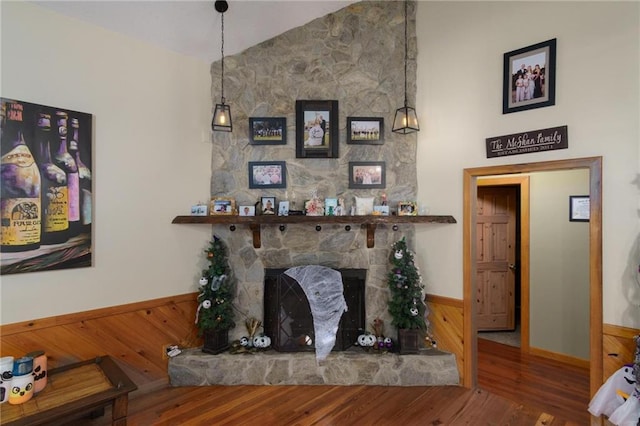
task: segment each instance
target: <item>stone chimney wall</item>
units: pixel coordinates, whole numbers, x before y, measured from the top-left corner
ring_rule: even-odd
[[[345,198],[348,211],[357,196],[374,197],[378,205],[384,192],[393,211],[399,201],[416,200],[416,134],[402,135],[391,132],[395,110],[404,105],[404,3],[393,1],[363,1],[308,23],[225,59],[224,85],[226,102],[232,107],[233,133],[213,132],[211,197],[233,197],[238,205],[252,205],[263,196],[276,196],[276,202],[289,199],[299,210],[315,190],[320,198]],[[262,318],[262,304],[264,269],[316,264],[336,268],[360,268],[368,270],[366,294],[367,325],[377,317],[384,318],[388,333],[393,337],[387,306],[388,293],[386,279],[390,266],[388,256],[392,243],[405,236],[412,248],[413,225],[400,225],[396,232],[391,227],[377,226],[375,248],[366,248],[366,230],[355,224],[346,232],[344,225],[323,224],[321,232],[308,225],[288,225],[283,232],[275,225],[262,227],[262,247],[254,249],[249,227],[240,226],[234,231],[219,224],[212,230],[229,245],[230,263],[238,282],[236,328],[230,338],[245,336],[244,317]],[[339,100],[339,158],[325,159],[296,158],[295,100]],[[248,161],[286,161],[287,189],[249,189]],[[348,165],[349,161],[384,161],[386,166],[386,189],[348,189]],[[384,118],[384,145],[355,145],[346,143],[346,123],[349,116]],[[287,145],[250,145],[249,140],[249,117],[286,117]],[[408,47],[407,92],[410,105],[415,105],[416,71],[415,2],[410,2],[408,13]],[[220,102],[220,61],[211,65],[213,104]]]

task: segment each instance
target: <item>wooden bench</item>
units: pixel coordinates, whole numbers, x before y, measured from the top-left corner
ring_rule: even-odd
[[[12,405],[5,403],[0,406],[0,425],[32,425],[55,424],[95,412],[103,411],[105,406],[112,405],[112,424],[119,426],[127,425],[128,394],[138,388],[108,355],[94,359],[53,369],[48,372],[48,379],[47,386],[30,400],[20,405]]]

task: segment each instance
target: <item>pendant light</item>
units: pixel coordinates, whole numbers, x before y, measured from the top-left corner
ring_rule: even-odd
[[[406,134],[416,131],[419,131],[418,121],[415,109],[408,106],[407,93],[407,73],[408,51],[407,20],[408,0],[405,0],[404,21],[404,41],[405,45],[404,66],[404,106],[396,110],[392,131],[397,133]]]
[[[217,0],[214,4],[216,11],[221,14],[221,75],[221,103],[216,104],[212,121],[212,130],[217,131],[232,132],[232,123],[230,106],[225,103],[224,90],[224,14],[228,9],[228,2],[223,0]]]

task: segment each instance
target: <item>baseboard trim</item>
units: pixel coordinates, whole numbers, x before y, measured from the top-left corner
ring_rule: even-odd
[[[529,354],[561,362],[567,364],[586,369],[590,369],[590,361],[569,355],[559,353],[538,348],[530,347],[529,350]]]
[[[429,294],[425,294],[425,302],[427,302],[441,305],[450,306],[458,308],[463,309],[463,300],[457,299],[441,296]]]

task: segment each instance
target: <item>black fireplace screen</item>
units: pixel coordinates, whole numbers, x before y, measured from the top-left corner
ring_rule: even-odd
[[[272,339],[272,348],[281,352],[315,351],[315,338],[313,320],[308,300],[303,290],[296,280],[284,274],[285,269],[267,269],[265,273],[264,290],[264,332]],[[336,335],[336,342],[333,350],[343,351],[353,345],[365,328],[365,293],[366,269],[341,269],[344,297],[349,309],[342,315]]]

